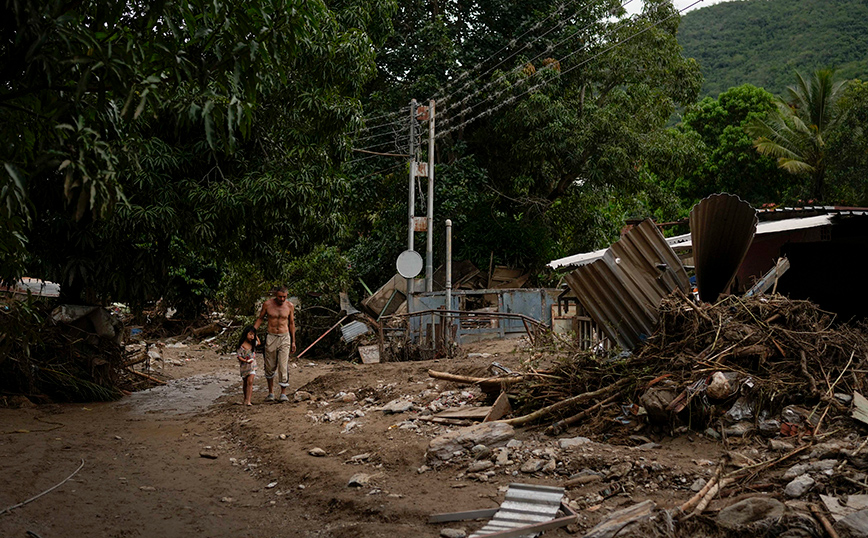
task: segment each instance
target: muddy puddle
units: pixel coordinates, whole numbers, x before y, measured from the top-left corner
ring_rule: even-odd
[[[155,413],[174,415],[188,414],[204,410],[227,392],[233,385],[238,383],[240,379],[236,373],[223,372],[212,374],[203,374],[172,380],[165,385],[156,387],[135,393],[119,402],[120,406],[136,414]]]

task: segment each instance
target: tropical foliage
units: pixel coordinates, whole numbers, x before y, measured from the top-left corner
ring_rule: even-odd
[[[823,201],[825,193],[825,178],[827,166],[827,138],[829,133],[835,130],[840,119],[843,115],[838,102],[842,94],[846,81],[835,80],[833,70],[817,70],[808,79],[797,73],[797,84],[788,88],[789,101],[776,100],[777,108],[764,118],[753,118],[746,127],[748,133],[756,138],[754,144],[760,153],[775,158],[780,168],[791,174],[809,176],[808,195],[816,201]]]
[[[842,79],[865,78],[868,74],[868,58],[864,55],[868,47],[868,4],[859,0],[741,0],[718,3],[689,12],[684,15],[679,40],[688,56],[699,60],[705,79],[702,91],[704,95],[715,96],[729,88],[747,83],[763,88],[776,95],[783,94],[796,71],[808,73],[822,68],[835,67]]]
[[[3,135],[9,142],[0,151],[5,167],[1,193],[5,213],[2,276],[8,279],[26,270],[60,282],[69,299],[93,301],[108,297],[137,304],[156,297],[184,294],[202,298],[214,287],[220,269],[228,260],[243,259],[279,274],[282,260],[342,232],[339,201],[346,191],[346,181],[335,172],[333,163],[347,155],[349,131],[361,123],[361,87],[375,73],[374,52],[388,33],[393,3],[264,0],[255,3],[235,1],[167,3],[16,2],[2,22],[3,82],[0,95]]]

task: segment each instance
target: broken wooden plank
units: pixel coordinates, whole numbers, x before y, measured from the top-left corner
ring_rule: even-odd
[[[498,420],[510,413],[512,410],[506,392],[502,392],[491,407],[489,413],[484,417],[483,422],[488,422]]]
[[[853,405],[852,418],[856,419],[865,424],[868,424],[868,400],[858,392],[853,392]]]
[[[483,420],[492,411],[492,406],[464,406],[456,408],[451,408],[438,413],[433,416],[436,418],[449,418],[458,419]]]

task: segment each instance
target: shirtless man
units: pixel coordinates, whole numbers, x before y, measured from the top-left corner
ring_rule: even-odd
[[[267,318],[267,334],[264,357],[265,375],[269,392],[265,401],[274,401],[274,377],[276,372],[281,391],[278,402],[284,402],[289,400],[286,392],[289,385],[288,380],[288,367],[289,355],[296,352],[296,331],[294,319],[294,305],[287,300],[287,290],[286,286],[281,286],[274,292],[274,297],[265,301],[254,324],[254,329],[258,330],[262,323]]]

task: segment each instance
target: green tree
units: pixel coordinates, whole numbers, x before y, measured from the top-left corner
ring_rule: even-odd
[[[456,250],[480,266],[487,266],[493,250],[495,261],[536,270],[553,258],[609,242],[623,224],[623,214],[646,210],[637,205],[624,210],[610,203],[613,198],[634,196],[648,186],[642,170],[652,156],[649,141],[655,138],[675,109],[694,100],[702,81],[697,64],[683,57],[676,38],[679,17],[670,2],[647,2],[643,16],[626,19],[620,3],[607,0],[568,8],[553,1],[536,2],[402,3],[403,20],[438,31],[401,33],[413,44],[387,49],[377,63],[388,66],[375,81],[377,103],[404,103],[435,91],[438,113],[437,178],[458,195],[438,192],[435,197],[438,228],[446,218],[452,218],[461,241]],[[380,245],[403,245],[406,231],[402,224],[406,214],[405,192],[406,172],[394,172],[396,191],[368,209],[382,218],[398,203],[402,204],[389,219],[368,218],[368,222],[382,222],[367,235]],[[370,169],[361,169],[350,176],[365,177]],[[665,151],[664,145],[655,145],[653,153]]]
[[[5,167],[0,193],[13,219],[3,220],[15,234],[6,236],[0,246],[17,257],[2,257],[2,277],[14,277],[26,270],[60,281],[71,298],[126,300],[138,304],[182,288],[200,296],[210,268],[241,258],[279,274],[281,262],[344,230],[338,203],[347,186],[333,164],[347,155],[349,131],[361,124],[361,88],[375,74],[374,53],[389,31],[393,2],[269,0],[254,2],[203,0],[183,3],[15,2],[0,25],[0,49],[3,53],[0,117],[4,138],[11,141],[0,150]]]
[[[773,94],[749,84],[744,84],[721,93],[717,99],[707,97],[687,109],[680,129],[687,133],[695,133],[700,137],[704,159],[697,167],[685,175],[686,183],[682,185],[681,194],[689,204],[696,200],[717,192],[727,192],[738,195],[755,205],[780,202],[786,199],[791,178],[786,173],[778,169],[774,160],[769,157],[758,154],[753,146],[753,140],[743,128],[752,121],[763,119],[776,108]]]
[[[809,182],[804,191],[816,201],[823,201],[825,193],[825,179],[827,164],[827,135],[834,130],[841,116],[838,103],[847,81],[835,81],[833,70],[822,69],[814,72],[808,79],[797,72],[797,85],[788,88],[789,101],[778,100],[776,110],[767,115],[765,119],[755,118],[746,125],[747,132],[755,138],[754,145],[760,153],[775,158],[779,167],[791,174],[808,177]]]
[[[865,128],[868,124],[868,82],[853,80],[848,85],[839,101],[842,117],[828,138],[828,174],[829,200],[844,205],[868,206],[868,133]]]

